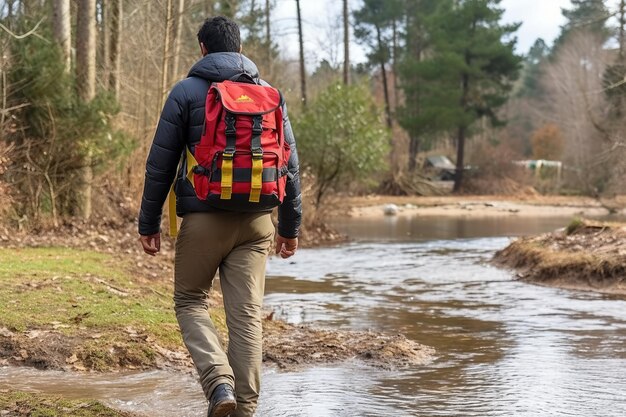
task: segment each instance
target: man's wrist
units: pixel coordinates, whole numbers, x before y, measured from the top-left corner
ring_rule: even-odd
[[[298,238],[298,234],[286,233],[284,233],[279,230],[278,231],[278,235],[283,238],[286,239],[296,239]]]

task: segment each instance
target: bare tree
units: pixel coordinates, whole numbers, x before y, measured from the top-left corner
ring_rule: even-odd
[[[178,6],[176,18],[176,29],[174,39],[173,65],[172,66],[173,70],[172,72],[174,77],[177,77],[179,73],[179,65],[181,49],[183,20],[185,8],[185,0],[178,0]]]
[[[349,31],[349,15],[348,0],[343,0],[343,14],[344,48],[344,54],[343,77],[343,81],[347,86],[350,82],[350,60]]]
[[[306,88],[306,72],[304,54],[304,47],[302,27],[302,20],[301,15],[300,0],[295,0],[297,9],[298,34],[299,38],[299,49],[300,71],[300,78],[301,96],[302,104],[306,106],[307,101]]]
[[[76,74],[79,97],[85,103],[92,101],[96,93],[96,0],[78,0],[76,55]],[[88,148],[79,177],[79,183],[77,191],[77,202],[76,213],[85,219],[89,219],[92,211],[92,184],[93,180],[92,153]]]
[[[111,48],[110,44],[111,36],[110,7],[105,0],[98,0],[97,5],[97,14],[99,10],[99,19],[97,19],[99,25],[98,36],[101,42],[101,52],[98,57],[101,62],[101,74],[98,78],[98,81],[105,89],[109,87],[110,81],[110,74],[111,70],[110,65],[110,56]]]
[[[272,5],[270,0],[266,0],[265,5],[265,39],[267,47],[267,55],[266,59],[267,59],[268,72],[272,74],[272,46],[270,17]]]
[[[120,92],[120,85],[121,47],[121,40],[123,16],[123,0],[110,0],[110,23],[111,27],[110,36],[110,51],[109,55],[110,63],[110,70],[109,87],[114,93],[116,98],[119,100]]]
[[[602,76],[609,61],[609,56],[603,46],[603,40],[598,36],[588,31],[578,31],[569,35],[565,42],[560,47],[554,60],[547,66],[541,81],[547,98],[539,109],[543,118],[547,121],[557,123],[564,134],[565,142],[564,160],[570,171],[575,174],[577,185],[592,193],[597,192],[597,179],[603,176],[602,172],[606,167],[606,148],[612,146],[610,139],[598,129],[605,130],[601,125],[607,108],[603,93]]]
[[[95,97],[96,65],[96,19],[95,15],[96,9],[96,0],[78,0],[77,32],[76,41],[76,74],[79,97],[85,102],[89,102]]]
[[[386,67],[386,58],[384,52],[384,46],[382,38],[381,29],[380,25],[375,24],[376,36],[377,41],[379,50],[380,60],[380,64],[382,79],[385,103],[385,107],[386,123],[389,128],[392,128],[392,122],[389,93],[388,82]]]
[[[53,16],[54,36],[61,46],[65,65],[66,72],[70,73],[71,67],[71,25],[70,4],[70,0],[54,0],[53,9]],[[9,6],[12,6],[12,1]]]
[[[170,34],[172,30],[172,0],[166,0],[166,17],[164,34],[161,78],[161,95],[160,108],[162,108],[164,103],[169,80],[169,76],[168,71],[171,53],[170,46]]]
[[[620,0],[619,5],[619,32],[618,36],[619,50],[619,59],[621,64],[624,60],[624,47],[626,47],[624,43],[626,40],[624,37],[624,26],[626,26],[626,0]]]

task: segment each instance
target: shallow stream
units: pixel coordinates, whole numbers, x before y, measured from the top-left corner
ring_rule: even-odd
[[[400,334],[436,349],[436,359],[426,366],[398,371],[382,371],[351,362],[287,373],[265,369],[258,417],[299,416],[323,417],[398,416],[540,416],[626,417],[626,298],[535,286],[516,281],[511,272],[498,269],[488,263],[494,252],[506,246],[511,236],[549,231],[566,224],[566,218],[535,219],[511,218],[474,219],[390,217],[377,220],[347,219],[335,225],[354,239],[353,243],[330,248],[301,250],[292,261],[270,260],[265,305],[287,321],[331,328],[381,331]],[[194,377],[160,371],[139,374],[81,375],[59,372],[40,372],[23,368],[0,368],[0,389],[14,388],[101,399],[115,407],[154,416],[205,416],[206,406]]]

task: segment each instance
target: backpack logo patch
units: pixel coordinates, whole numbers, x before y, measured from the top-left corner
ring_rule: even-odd
[[[248,96],[244,94],[237,98],[235,101],[240,103],[245,102],[253,102],[255,101]]]

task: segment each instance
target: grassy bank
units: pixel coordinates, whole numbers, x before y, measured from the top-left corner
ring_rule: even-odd
[[[157,274],[133,257],[76,248],[48,247],[22,247],[18,248],[0,248],[0,365],[25,365],[45,369],[63,369],[105,371],[120,369],[191,368],[191,363],[180,336],[173,308],[171,270]],[[264,320],[264,361],[287,370],[304,366],[314,366],[356,358],[372,366],[387,368],[421,365],[431,360],[433,350],[399,335],[388,335],[371,332],[353,332],[317,329],[306,326],[295,326],[280,321]],[[221,295],[215,291],[211,297],[213,304],[209,313],[226,344],[227,340],[224,311],[221,305]],[[171,259],[150,258],[156,265],[170,263]]]
[[[166,366],[186,366],[187,357],[184,351],[172,305],[171,281],[161,278],[147,279],[129,259],[90,250],[49,247],[45,248],[0,248],[0,304],[2,311],[0,318],[0,357],[9,363],[18,363],[44,368],[70,368],[103,371],[121,367],[142,369]],[[212,313],[217,325],[224,327],[223,311],[215,308]]]
[[[0,392],[0,415],[10,417],[107,417],[133,417],[134,414],[125,413],[111,409],[100,403],[95,401],[85,400],[67,400],[56,397],[30,393],[12,391],[4,392]]]
[[[495,263],[516,269],[520,278],[530,282],[567,288],[591,290],[610,293],[626,294],[626,224],[604,223],[576,220],[562,230],[538,236],[518,239],[501,251],[497,252],[494,259]]]

